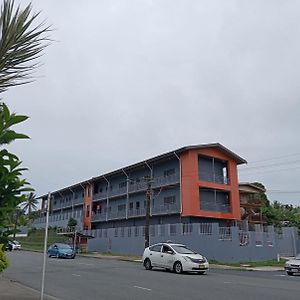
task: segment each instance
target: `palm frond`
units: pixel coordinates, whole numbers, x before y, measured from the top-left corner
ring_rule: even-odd
[[[9,87],[28,83],[32,80],[31,75],[38,65],[37,60],[42,54],[44,49],[49,45],[50,40],[47,35],[50,30],[50,26],[46,26],[45,23],[34,24],[40,14],[40,13],[32,14],[32,6],[30,4],[22,10],[19,6],[15,9],[15,4],[13,0],[4,0],[1,10],[0,23],[0,93],[4,92]]]

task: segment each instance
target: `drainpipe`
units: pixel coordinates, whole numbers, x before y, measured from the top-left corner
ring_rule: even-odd
[[[182,211],[182,175],[181,162],[180,158],[177,154],[176,152],[173,152],[176,158],[178,159],[179,163],[179,173],[180,179],[179,177],[180,183],[180,217],[181,219]]]
[[[106,210],[106,222],[108,221],[108,217],[109,201],[109,187],[110,183],[108,179],[103,175],[102,177],[104,178],[107,183],[107,196],[106,207],[107,205]]]
[[[127,179],[126,192],[126,219],[128,219],[128,213],[129,197],[129,180],[130,182],[128,174],[123,170],[125,169],[122,169],[122,171],[125,175]]]

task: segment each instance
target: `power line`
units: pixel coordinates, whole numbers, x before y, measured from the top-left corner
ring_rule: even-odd
[[[290,194],[300,194],[300,191],[290,191],[276,190],[267,190],[267,193],[275,193]]]
[[[264,170],[266,171],[260,170],[258,171],[254,170],[244,170],[249,172],[247,173],[241,173],[244,175],[253,175],[250,173],[260,174],[271,173],[278,172],[282,172],[292,170],[300,169],[300,166],[296,166],[298,167],[294,167],[282,169]]]
[[[292,154],[291,154],[279,156],[266,159],[259,160],[253,161],[247,162],[251,164],[262,162],[269,161],[271,161],[272,160],[284,158],[296,156],[300,155],[300,152]]]
[[[260,166],[246,167],[246,169],[241,169],[238,171],[247,171],[251,169],[255,169],[266,168],[275,166],[286,165],[292,164],[300,162],[300,160],[295,160],[291,161],[288,161],[276,163],[263,165]]]

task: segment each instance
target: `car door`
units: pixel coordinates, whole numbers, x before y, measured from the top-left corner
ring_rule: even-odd
[[[175,261],[174,252],[168,245],[163,245],[161,251],[161,264],[163,267],[172,269]]]
[[[162,244],[157,244],[150,247],[149,248],[149,257],[151,261],[152,266],[161,266],[161,250]]]

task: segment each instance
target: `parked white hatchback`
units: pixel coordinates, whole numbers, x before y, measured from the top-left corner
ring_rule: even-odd
[[[184,244],[168,243],[159,243],[151,246],[145,249],[143,255],[142,261],[144,266],[146,270],[150,270],[154,267],[164,268],[166,269],[173,270],[177,273],[188,272],[195,272],[203,274],[209,269],[209,264],[206,258],[200,254],[196,253],[188,248]]]
[[[292,276],[294,274],[300,274],[300,254],[297,254],[295,258],[288,260],[285,264],[285,269],[288,275]]]

